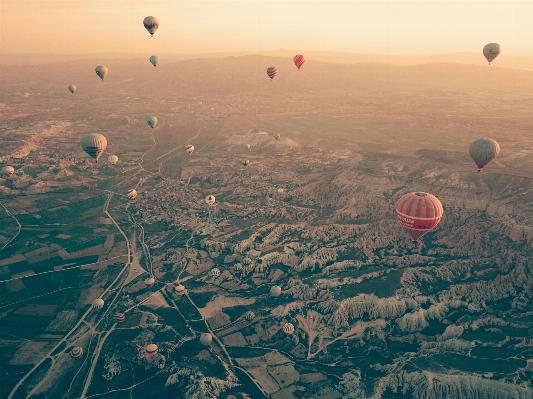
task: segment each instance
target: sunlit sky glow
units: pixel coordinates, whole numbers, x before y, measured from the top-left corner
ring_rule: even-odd
[[[509,55],[533,55],[533,1],[265,1],[137,1],[133,0],[103,1],[69,0],[55,1],[0,0],[1,53],[47,53],[70,54],[105,52],[122,52],[139,53],[157,51],[161,53],[187,53],[265,51],[283,48],[305,51],[335,51],[376,54],[437,54],[457,52],[479,52],[487,42],[499,42]],[[152,39],[142,24],[143,17],[154,15],[160,20],[160,27]]]

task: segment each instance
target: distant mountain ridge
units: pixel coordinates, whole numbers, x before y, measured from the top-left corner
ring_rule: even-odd
[[[308,61],[319,61],[344,64],[373,63],[388,64],[400,66],[407,66],[432,63],[449,63],[483,65],[487,64],[480,49],[479,53],[471,52],[464,52],[444,54],[418,55],[397,55],[365,54],[329,51],[303,51],[284,49],[279,50],[252,52],[226,52],[187,54],[171,53],[161,53],[156,55],[162,60],[172,60],[176,61],[193,59],[235,57],[250,55],[261,55],[273,57],[292,57],[296,54],[302,53]],[[21,65],[44,64],[86,59],[132,59],[149,57],[154,54],[130,53],[116,53],[61,54],[32,54],[28,53],[12,54],[1,54],[0,59],[0,65],[4,66],[15,65]],[[504,50],[500,56],[491,64],[495,67],[501,67],[519,69],[533,69],[533,56],[507,56]]]

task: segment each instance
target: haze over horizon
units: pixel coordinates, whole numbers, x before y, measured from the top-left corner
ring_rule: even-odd
[[[2,41],[1,54],[24,53],[83,54],[112,52],[135,53],[169,53],[190,54],[222,52],[254,52],[281,49],[298,49],[302,51],[326,51],[386,55],[427,55],[468,52],[479,52],[487,42],[500,42],[507,57],[533,55],[533,2],[518,1],[470,2],[433,1],[429,2],[405,1],[342,1],[336,2],[314,1],[187,1],[180,2],[106,1],[46,1],[7,0],[1,3],[2,23],[0,33]],[[142,28],[142,19],[148,15],[156,16],[160,22],[159,29],[152,39]]]

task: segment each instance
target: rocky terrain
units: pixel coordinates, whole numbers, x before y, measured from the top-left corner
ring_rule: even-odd
[[[66,75],[59,77],[38,65],[2,70],[13,75],[3,95],[0,166],[13,165],[15,176],[0,178],[0,314],[3,375],[0,396],[12,398],[253,398],[360,399],[411,398],[496,399],[533,397],[533,261],[533,184],[531,92],[533,81],[531,72],[450,64],[411,66],[310,64],[309,70],[278,75],[273,82],[259,80],[256,65],[276,63],[281,72],[290,59],[249,56],[181,61],[157,69],[158,92],[144,89],[138,60],[111,60],[109,81],[102,83],[84,72],[93,61],[62,62]],[[443,204],[444,216],[437,228],[414,245],[394,217],[395,202],[411,190],[433,193]],[[502,146],[501,155],[480,173],[467,154],[471,140],[489,134]],[[110,143],[99,165],[90,162],[77,143],[88,132],[101,132]],[[160,124],[153,130],[144,124],[145,113],[157,115]],[[78,92],[71,96],[62,80],[77,78]],[[145,347],[155,342],[158,354],[147,357]],[[213,336],[208,347],[198,342],[204,332]],[[70,356],[72,347],[84,348],[80,359]],[[117,166],[105,161],[110,153],[120,157]],[[125,194],[133,187],[139,193],[133,202]],[[96,297],[105,300],[102,308],[90,307]],[[282,288],[280,297],[269,294],[273,285]],[[282,330],[287,322],[295,327],[288,337]],[[217,197],[213,207],[205,203],[207,194]],[[142,282],[151,275],[156,279],[153,288]],[[195,144],[192,156],[183,151],[186,144]],[[125,314],[124,322],[113,321],[116,312]]]

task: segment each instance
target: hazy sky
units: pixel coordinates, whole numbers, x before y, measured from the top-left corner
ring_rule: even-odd
[[[533,55],[533,1],[274,1],[208,1],[64,0],[58,1],[0,0],[0,52],[5,53],[92,53],[96,52],[169,53],[189,53],[239,51],[263,51],[283,48],[296,50],[339,51],[380,54],[433,54],[468,51],[479,52],[487,42],[498,42],[509,55]],[[153,39],[142,25],[143,18],[149,15],[156,16],[161,23]]]

